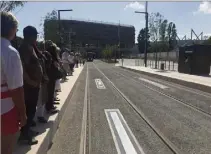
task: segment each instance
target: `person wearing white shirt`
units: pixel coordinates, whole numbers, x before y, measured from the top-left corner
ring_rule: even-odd
[[[69,64],[70,70],[71,75],[73,75],[74,69],[74,54],[75,53],[71,52],[68,57]]]
[[[1,12],[1,154],[12,154],[16,140],[16,135],[20,128],[26,124],[26,110],[24,101],[23,78],[23,70],[21,60],[18,51],[14,48],[12,46],[10,42],[15,36],[17,30],[18,24],[17,20],[11,13],[5,12]]]
[[[68,60],[69,54],[66,49],[65,49],[63,53],[62,54],[62,60],[63,66],[67,74],[69,75],[70,71],[69,64],[69,58]]]

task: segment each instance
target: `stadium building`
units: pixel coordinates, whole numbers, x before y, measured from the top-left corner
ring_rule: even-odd
[[[72,48],[76,47],[74,46],[86,47],[87,44],[95,48],[103,48],[107,45],[118,45],[120,39],[120,47],[124,49],[128,49],[133,47],[135,43],[135,30],[134,26],[128,25],[117,24],[101,22],[92,21],[72,20],[60,20],[60,29],[59,27],[58,20],[51,20],[45,22],[44,26],[45,40],[51,39],[53,41],[57,43],[61,42],[60,41],[59,36],[59,28],[61,33],[60,36],[62,36],[62,42],[68,45],[71,41],[72,43]]]

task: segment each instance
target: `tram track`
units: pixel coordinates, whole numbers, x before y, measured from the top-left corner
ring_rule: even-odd
[[[156,127],[139,108],[135,105],[134,104],[120,89],[115,86],[115,84],[102,72],[93,62],[94,67],[104,76],[116,91],[125,101],[135,112],[136,113],[140,116],[139,117],[143,119],[146,123],[153,131],[163,142],[170,150],[172,153],[177,154],[184,154],[174,145],[176,144],[174,144],[167,138],[165,136],[160,130],[156,128]]]
[[[174,83],[173,83],[166,81],[164,82],[163,80],[156,78],[156,79],[147,75],[141,74],[140,72],[136,72],[126,69],[127,68],[118,68],[114,66],[114,68],[119,70],[121,69],[121,71],[126,72],[132,74],[136,76],[141,76],[139,77],[147,78],[153,81],[160,82],[158,83],[164,84],[171,87],[182,90],[189,92],[193,94],[199,95],[205,97],[210,98],[211,100],[211,93],[209,93],[198,90],[192,88],[186,87],[185,86]]]
[[[113,72],[128,79],[140,84],[149,89],[164,96],[169,98],[181,104],[194,110],[201,113],[202,114],[206,116],[211,117],[211,114],[198,107],[195,106],[188,103],[187,103],[181,99],[178,98],[174,96],[163,92],[156,89],[150,87],[140,81],[136,80],[133,78],[128,77],[121,73]]]
[[[120,71],[114,71],[112,70],[113,73],[119,75],[132,81],[138,83],[151,90],[162,95],[179,103],[196,111],[201,113],[202,114],[206,116],[211,117],[211,112],[202,109],[202,108],[195,106],[197,105],[192,105],[191,103],[187,103],[185,100],[178,97],[173,96],[173,95],[168,93],[149,86],[145,83],[141,81],[140,81],[138,77],[134,77],[123,75],[125,74],[118,72]],[[196,95],[196,94],[207,98],[210,99],[211,99],[211,95],[207,93],[194,91],[194,90],[186,88],[187,87],[179,86],[179,90],[180,89],[184,89],[182,90],[188,91],[192,93],[194,94],[192,95]],[[174,85],[167,82],[163,85],[168,85],[174,87],[174,88],[178,88]],[[125,71],[126,71],[133,74],[138,75],[138,74],[132,71],[124,70]],[[150,77],[143,76],[144,78],[148,78],[153,81],[155,80]],[[210,109],[211,107],[211,102],[209,107]],[[162,84],[164,83],[160,82],[158,82]],[[139,76],[140,78],[140,75]]]
[[[84,100],[83,113],[82,122],[81,127],[82,125],[80,141],[79,154],[90,154],[91,146],[91,128],[90,111],[90,101],[89,84],[89,69],[88,64],[86,64],[87,66],[86,80],[85,89]]]

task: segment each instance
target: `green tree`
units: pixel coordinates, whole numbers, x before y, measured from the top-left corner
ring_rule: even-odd
[[[161,52],[167,52],[168,50],[167,34],[167,28],[168,22],[165,18],[165,20],[163,20],[159,28],[159,38],[160,36],[159,40],[160,40],[158,47],[159,48]]]
[[[156,52],[156,53],[162,50],[159,46],[158,40],[159,42],[161,37],[160,35],[161,34],[160,32],[160,28],[163,26],[161,26],[164,20],[163,17],[164,19],[163,15],[162,15],[158,12],[156,13],[152,13],[149,17],[149,24],[150,40],[151,40],[153,45],[152,46],[150,49],[150,52]]]
[[[159,38],[160,36],[159,40],[162,42],[166,42],[167,38],[166,33],[167,35],[167,26],[168,22],[165,18],[165,21],[164,19],[160,25],[159,30]]]
[[[43,28],[44,36],[45,40],[51,40],[56,43],[60,42],[59,41],[58,25],[58,21],[57,18],[58,20],[57,12],[58,11],[54,10],[51,12],[46,14],[46,16],[44,18],[44,23],[41,23],[41,27],[43,24]]]
[[[0,4],[0,11],[4,11],[8,12],[12,11],[10,12],[14,11],[17,7],[23,7],[26,2],[20,1],[1,1]]]
[[[169,49],[170,50],[174,49],[177,44],[177,39],[176,41],[177,34],[176,25],[172,22],[171,21],[168,25],[167,31],[167,35],[168,39],[167,37],[168,41]]]
[[[51,11],[53,12],[47,13],[46,17],[45,15],[45,20],[57,20],[58,18],[57,11],[55,10]]]
[[[103,49],[102,54],[105,59],[109,61],[110,59],[111,61],[112,56],[113,58],[114,46],[110,46],[108,45]]]
[[[138,48],[140,53],[144,53],[145,51],[145,34],[146,28],[142,28],[139,33],[138,38],[137,36]],[[148,35],[148,40],[147,45],[148,43],[148,49],[150,45],[149,39],[150,37],[149,31],[148,29],[148,33],[147,37]]]
[[[207,45],[211,45],[211,36],[206,40],[205,40],[203,44]]]
[[[160,13],[153,13],[150,15],[149,22],[150,38],[151,40],[154,44],[152,48],[149,48],[153,51],[160,51],[167,52],[170,50],[174,49],[177,44],[177,43],[176,39],[177,35],[176,25],[172,22],[171,21],[168,25],[168,20],[163,17]]]
[[[155,41],[159,41],[160,37],[160,28],[163,21],[163,16],[158,12],[156,13],[152,13],[149,17],[149,26],[150,38],[153,42]]]

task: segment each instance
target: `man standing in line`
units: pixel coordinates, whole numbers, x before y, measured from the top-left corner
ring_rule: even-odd
[[[43,71],[40,62],[36,53],[33,47],[36,43],[38,33],[35,27],[29,26],[28,26],[23,29],[24,40],[19,50],[23,66],[23,72],[24,88],[25,100],[27,119],[28,117],[27,122],[25,126],[21,129],[21,133],[20,140],[25,140],[29,142],[27,143],[31,145],[39,143],[38,142],[38,141],[34,139],[34,136],[37,135],[37,132],[31,130],[30,127],[36,126],[36,123],[33,121],[36,111],[40,87],[43,75]]]
[[[1,12],[1,69],[1,154],[12,154],[16,141],[16,136],[19,128],[25,125],[27,117],[26,116],[26,111],[24,101],[23,78],[23,71],[20,57],[18,51],[12,46],[10,42],[14,37],[16,33],[18,25],[17,19],[11,13],[5,12]]]

